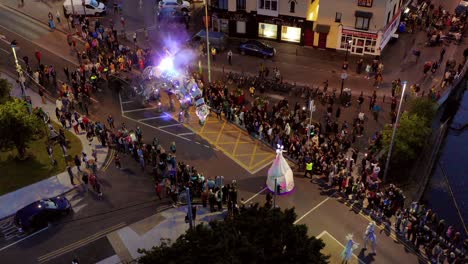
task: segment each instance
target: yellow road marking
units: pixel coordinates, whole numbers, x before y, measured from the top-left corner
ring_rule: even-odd
[[[111,149],[110,154],[110,156],[107,161],[101,169],[101,171],[106,171],[110,165],[114,157],[114,153],[115,153],[114,149]]]
[[[218,131],[219,133],[214,144],[217,145],[222,134],[224,128],[227,123],[228,122],[224,122],[220,130]]]
[[[36,260],[41,263],[46,262],[57,257],[69,252],[77,249],[83,246],[99,239],[106,236],[109,233],[119,229],[127,225],[123,222],[118,224],[101,231],[94,234],[88,237],[75,242],[57,250],[49,253],[45,255],[41,256]]]
[[[234,141],[231,141],[227,142],[221,142],[217,143],[220,145],[235,144],[246,144],[251,143],[253,142],[247,141],[238,141],[240,142]],[[243,134],[239,134],[240,137]]]
[[[233,144],[235,144],[234,147],[232,154],[235,155],[237,149],[240,142],[241,141],[239,141],[242,135],[240,132],[237,137],[237,139],[235,143]]]
[[[253,162],[253,160],[255,156],[258,145],[258,143],[256,143],[254,149],[254,150],[252,154],[252,156],[249,163],[248,167],[250,168]]]
[[[251,169],[255,168],[255,167],[263,165],[266,161],[268,161],[267,163],[273,162],[271,161],[274,159],[274,155],[273,155],[271,156],[270,156],[264,159],[259,162],[258,162],[252,166],[250,166]]]

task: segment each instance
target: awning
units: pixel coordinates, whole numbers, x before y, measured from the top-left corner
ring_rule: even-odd
[[[373,14],[374,13],[369,12],[359,11],[355,11],[355,16],[357,17],[372,18]]]
[[[329,33],[330,29],[330,26],[328,25],[317,24],[315,28],[315,32],[320,33]]]

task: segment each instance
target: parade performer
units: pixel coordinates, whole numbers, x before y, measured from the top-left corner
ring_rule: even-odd
[[[353,250],[357,249],[359,245],[359,244],[354,241],[353,240],[353,234],[348,234],[346,237],[346,241],[347,241],[346,245],[342,253],[342,264],[344,264],[348,263],[349,260],[351,260],[353,254]]]
[[[364,249],[368,248],[367,247],[367,242],[371,241],[370,242],[373,250],[373,254],[375,254],[376,253],[375,248],[376,243],[375,226],[375,222],[373,221],[371,222],[370,222],[366,229],[364,237]]]

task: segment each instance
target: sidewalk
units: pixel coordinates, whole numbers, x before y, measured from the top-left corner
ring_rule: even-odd
[[[48,198],[66,193],[76,187],[71,184],[68,173],[66,171],[42,181],[35,183],[4,195],[0,196],[0,204],[4,206],[0,206],[0,219],[7,217],[15,213],[16,211],[29,204],[40,199]],[[76,135],[82,143],[82,151],[91,157],[92,148],[96,148],[97,152],[97,163],[98,169],[102,167],[107,156],[108,152],[108,148],[104,148],[98,143],[94,143],[89,145],[85,134],[81,133],[80,135]],[[35,92],[30,89],[26,89],[26,94],[31,97],[33,107],[41,107],[45,112],[49,113],[50,119],[60,124],[55,115],[55,104],[48,102],[43,106],[40,96]],[[10,95],[17,97],[21,96],[21,90],[19,86],[16,82],[16,79],[7,73],[0,71],[0,78],[6,79],[12,84],[13,88]],[[77,170],[75,165],[72,170],[75,176],[75,180],[81,183],[81,179],[77,179]]]
[[[138,249],[150,249],[154,246],[160,246],[162,241],[169,242],[167,241],[175,242],[179,236],[185,233],[189,229],[189,224],[185,222],[185,217],[187,213],[187,206],[181,206],[177,208],[170,208],[118,230],[107,235],[108,240],[116,254],[97,263],[100,264],[106,264],[125,263],[142,256],[142,254],[138,253]],[[201,224],[206,224],[211,221],[218,220],[223,220],[227,211],[210,213],[209,208],[197,207],[195,225]]]

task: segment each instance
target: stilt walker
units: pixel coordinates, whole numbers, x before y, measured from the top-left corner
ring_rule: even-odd
[[[370,242],[372,247],[373,252],[371,253],[376,254],[375,245],[376,247],[376,243],[375,226],[375,222],[373,221],[371,222],[370,222],[366,229],[364,237],[364,249],[368,248],[367,247],[367,243]]]
[[[346,237],[346,245],[342,253],[342,264],[347,264],[350,259],[351,261],[351,259],[353,255],[353,251],[358,248],[359,244],[354,241],[353,238],[353,234],[348,234]]]

